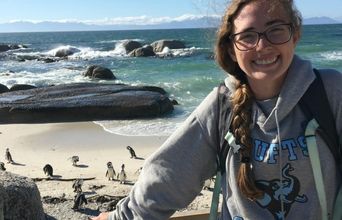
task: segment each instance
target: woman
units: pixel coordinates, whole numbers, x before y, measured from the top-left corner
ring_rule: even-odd
[[[218,34],[216,54],[218,64],[231,76],[225,81],[230,90],[232,115],[231,131],[242,148],[236,152],[230,149],[226,159],[226,171],[222,178],[222,191],[224,200],[221,213],[221,219],[256,219],[321,219],[321,211],[315,186],[312,169],[303,135],[308,120],[297,103],[315,77],[310,63],[293,54],[301,33],[301,15],[295,8],[292,0],[233,0],[228,7]],[[119,202],[116,210],[111,213],[104,213],[95,219],[168,219],[176,210],[186,207],[199,193],[205,180],[215,175],[217,148],[219,144],[218,129],[217,89],[214,89],[185,122],[166,142],[162,147],[147,160],[138,181],[127,198]],[[328,213],[332,213],[335,198],[340,182],[340,175],[332,154],[321,138],[317,137],[322,167],[324,180]],[[342,101],[341,95],[342,74],[332,70],[320,70],[336,123],[339,138],[342,132]]]

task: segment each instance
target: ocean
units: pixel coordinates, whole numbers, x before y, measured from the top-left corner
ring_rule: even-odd
[[[113,83],[123,83],[133,85],[152,85],[164,88],[172,99],[177,100],[179,104],[172,113],[156,119],[120,120],[110,121],[95,121],[109,132],[124,135],[136,135],[140,136],[159,135],[170,135],[200,103],[210,91],[224,79],[225,74],[213,60],[213,52],[216,29],[171,29],[167,30],[138,30],[114,31],[64,32],[18,33],[0,33],[0,43],[21,44],[28,46],[24,48],[0,53],[0,83],[10,87],[14,84],[31,84],[39,87],[74,82],[88,82],[92,80],[82,75],[89,65],[99,65],[111,69],[117,78]],[[312,25],[304,26],[302,38],[297,47],[296,53],[303,57],[312,61],[314,66],[318,68],[334,68],[342,72],[342,24],[334,25]],[[187,45],[185,49],[170,50],[165,52],[173,55],[162,58],[152,57],[128,57],[122,45],[125,40],[135,40],[144,45],[162,39],[174,39],[183,41]],[[71,48],[77,52],[65,59],[50,63],[43,62],[40,58],[48,57],[61,48]],[[109,81],[99,81],[105,83]]]

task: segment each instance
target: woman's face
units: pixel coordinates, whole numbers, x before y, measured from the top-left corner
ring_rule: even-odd
[[[272,44],[262,36],[259,41],[256,47],[246,51],[242,51],[237,48],[235,44],[228,50],[233,60],[238,63],[241,69],[246,73],[248,80],[253,90],[253,85],[258,85],[259,87],[268,83],[276,83],[275,85],[281,86],[293,57],[296,44],[299,37],[299,33],[293,33],[292,38],[287,42],[283,44],[277,45]],[[263,32],[269,28],[279,24],[286,24],[290,23],[290,19],[287,13],[283,8],[281,4],[271,7],[268,1],[254,1],[244,6],[238,14],[234,21],[234,34],[246,31],[250,31]]]

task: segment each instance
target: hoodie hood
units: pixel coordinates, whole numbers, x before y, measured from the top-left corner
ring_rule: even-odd
[[[277,109],[277,116],[279,123],[290,113],[297,104],[315,78],[312,67],[310,62],[302,59],[295,55],[291,64],[277,100],[276,104],[271,113],[266,119],[265,115],[259,110],[255,110],[256,104],[253,107],[253,112],[257,111],[258,115],[256,123],[265,131],[269,131],[272,129],[276,128],[275,113],[274,109]]]

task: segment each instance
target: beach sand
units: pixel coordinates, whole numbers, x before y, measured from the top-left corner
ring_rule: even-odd
[[[82,189],[88,199],[98,195],[126,196],[138,178],[139,174],[137,171],[151,154],[160,147],[167,137],[163,136],[121,136],[104,131],[102,127],[92,122],[76,122],[74,123],[28,124],[0,125],[0,136],[1,140],[0,149],[0,161],[5,163],[6,171],[10,172],[31,178],[47,178],[42,169],[46,164],[50,164],[54,170],[55,179],[92,178],[96,179],[84,181]],[[85,209],[77,212],[71,209],[75,194],[72,187],[73,181],[42,180],[36,182],[42,198],[46,196],[57,197],[64,197],[67,201],[61,203],[53,204],[43,203],[45,213],[52,219],[86,219],[90,216],[96,216],[99,212],[97,203],[89,203],[85,205]],[[120,171],[122,163],[126,168],[128,184],[121,184],[117,181],[110,181],[105,177],[106,169],[106,163],[111,161],[116,172]],[[194,210],[205,210],[209,208],[211,197],[211,192],[207,190],[203,190],[197,198],[189,205],[187,209],[179,210],[182,212]],[[6,148],[9,148],[15,163],[11,164],[6,163],[4,157]],[[125,148],[129,145],[134,149],[138,158],[136,159],[131,159],[128,150]],[[78,167],[73,166],[70,158],[75,155],[79,156]],[[94,190],[91,186],[101,186],[102,188]]]

